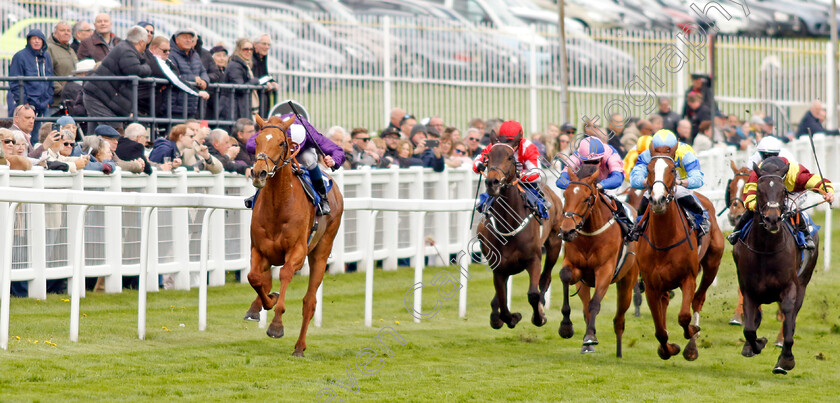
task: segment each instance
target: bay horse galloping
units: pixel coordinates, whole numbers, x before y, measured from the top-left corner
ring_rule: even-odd
[[[731,226],[735,226],[736,223],[747,210],[744,201],[744,188],[750,176],[751,170],[746,167],[737,167],[733,161],[730,161],[731,168],[734,174],[733,178],[729,180],[726,191],[726,198],[728,211],[727,216]],[[739,288],[739,298],[733,316],[729,321],[729,325],[741,325],[743,322],[743,296]]]
[[[639,276],[639,270],[635,260],[636,241],[625,245],[622,233],[608,206],[613,201],[598,191],[598,165],[584,163],[577,174],[570,168],[568,172],[570,181],[564,193],[565,204],[561,227],[561,234],[565,242],[565,252],[560,277],[563,282],[563,318],[559,331],[562,338],[570,338],[573,334],[573,326],[569,316],[569,286],[580,282],[578,293],[583,305],[584,317],[587,325],[581,353],[593,352],[598,343],[595,326],[601,303],[610,285],[615,282],[618,293],[616,314],[613,321],[616,338],[616,357],[622,357],[622,337],[625,326],[625,314],[632,301],[634,286]],[[590,297],[590,286],[595,289],[594,295]],[[626,258],[621,262],[623,248]]]
[[[495,294],[491,302],[492,312],[490,318],[491,327],[498,330],[504,324],[513,329],[523,316],[519,313],[511,313],[507,304],[507,281],[510,276],[526,270],[529,276],[528,300],[533,309],[532,324],[542,327],[547,321],[544,310],[545,293],[551,282],[551,273],[560,253],[562,242],[559,236],[562,202],[553,192],[543,185],[541,187],[546,199],[551,203],[547,218],[541,223],[525,204],[523,185],[519,183],[519,174],[516,163],[514,148],[506,143],[498,143],[494,137],[487,159],[486,189],[489,196],[494,200],[485,208],[485,218],[480,221],[477,230],[483,255],[490,261],[490,267],[493,271]],[[540,271],[543,245],[546,251],[544,266]]]
[[[813,249],[806,262],[802,262],[795,237],[795,229],[788,219],[800,216],[795,208],[790,212],[787,208],[788,195],[784,177],[790,167],[778,157],[770,157],[759,167],[754,168],[758,177],[756,195],[755,211],[746,213],[753,217],[751,227],[745,237],[740,238],[732,250],[737,269],[739,285],[744,298],[744,334],[746,341],[741,354],[748,358],[759,354],[766,344],[767,338],[757,338],[756,332],[761,322],[762,316],[759,305],[779,302],[784,318],[782,351],[773,370],[776,374],[785,374],[796,366],[792,352],[793,338],[796,319],[804,300],[806,288],[811,278],[818,256],[818,248]],[[816,233],[813,240],[819,240]]]
[[[343,211],[343,197],[335,186],[328,193],[329,204],[333,207],[328,215],[319,216],[317,227],[311,235],[316,218],[316,208],[308,198],[303,186],[293,170],[299,145],[291,141],[289,134],[294,117],[284,120],[272,116],[267,122],[257,115],[257,121],[260,131],[256,141],[257,160],[253,169],[253,185],[261,190],[254,206],[251,227],[251,268],[247,279],[258,295],[246,314],[246,319],[257,319],[261,309],[275,309],[275,315],[266,332],[269,337],[279,338],[284,335],[282,316],[286,311],[285,296],[287,288],[295,273],[302,268],[305,258],[309,258],[309,284],[303,300],[303,318],[299,337],[295,345],[294,356],[303,357],[306,346],[305,338],[309,323],[313,316],[316,302],[315,294],[323,279],[329,255],[340,224]],[[280,291],[272,293],[271,267],[280,265]],[[321,178],[310,178],[313,182]]]
[[[709,214],[710,230],[699,245],[695,236],[695,230],[675,199],[677,173],[674,160],[678,147],[665,145],[651,149],[650,162],[647,167],[646,188],[650,190],[650,205],[646,212],[648,224],[637,247],[637,260],[646,289],[645,294],[654,323],[656,337],[660,344],[658,351],[659,357],[666,360],[680,352],[678,344],[668,343],[666,316],[670,290],[680,287],[683,298],[678,320],[684,331],[684,337],[689,340],[683,353],[685,359],[692,361],[698,357],[696,338],[699,331],[699,314],[704,304],[707,290],[717,274],[724,248],[724,239],[715,217],[713,204],[701,194],[694,194]],[[702,265],[703,273],[698,288],[696,283]]]

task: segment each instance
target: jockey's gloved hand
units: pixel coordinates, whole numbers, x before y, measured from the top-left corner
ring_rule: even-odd
[[[596,188],[599,192],[603,192],[604,188],[602,184],[600,183],[598,183],[596,184]]]
[[[484,171],[486,168],[485,164],[481,161],[479,161],[476,166],[478,172],[484,172]]]

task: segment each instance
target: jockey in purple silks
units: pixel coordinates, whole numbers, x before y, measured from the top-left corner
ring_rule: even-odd
[[[339,146],[316,130],[302,115],[286,114],[281,116],[283,121],[295,117],[295,122],[290,126],[288,135],[294,143],[299,144],[300,150],[296,157],[301,166],[308,172],[314,189],[320,195],[319,215],[330,215],[330,208],[327,193],[326,186],[323,180],[317,180],[323,176],[318,163],[317,149],[324,153],[324,163],[334,171],[341,167],[345,160],[344,150]],[[246,142],[246,151],[255,155],[257,132]]]

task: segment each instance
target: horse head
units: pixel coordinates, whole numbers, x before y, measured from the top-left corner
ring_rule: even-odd
[[[740,216],[746,212],[746,209],[743,198],[743,189],[749,178],[751,170],[746,167],[737,167],[733,161],[730,161],[730,165],[735,177],[729,181],[726,192],[727,192],[726,197],[729,209],[728,216],[730,224],[734,226]]]
[[[651,159],[648,165],[647,187],[650,191],[650,203],[651,211],[655,214],[661,214],[665,212],[668,203],[673,202],[677,177],[677,173],[675,167],[675,161],[676,147],[661,146],[651,150]]]
[[[758,177],[756,195],[756,211],[759,215],[761,220],[761,225],[769,232],[775,234],[780,230],[785,214],[787,192],[784,175],[788,172],[789,164],[780,158],[776,157],[767,158],[760,166],[754,164],[754,169]]]
[[[253,168],[253,185],[257,188],[261,188],[265,186],[266,180],[274,176],[278,170],[282,168],[288,164],[294,156],[293,152],[294,145],[287,136],[288,130],[294,121],[294,117],[288,118],[284,120],[279,117],[273,116],[267,121],[257,115],[256,120],[259,131],[256,141],[256,161]]]
[[[599,171],[597,164],[589,164],[583,163],[579,169],[569,169],[568,171],[570,182],[564,192],[564,196],[565,202],[563,208],[563,214],[561,222],[561,235],[564,241],[573,241],[585,224],[590,212],[597,202],[598,192],[596,189]]]
[[[517,170],[515,156],[516,151],[512,146],[506,143],[493,143],[488,154],[487,171],[485,183],[487,192],[490,196],[495,197],[499,196],[502,190],[515,183],[517,178]]]

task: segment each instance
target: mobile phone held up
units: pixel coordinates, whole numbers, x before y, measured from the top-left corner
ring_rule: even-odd
[[[435,148],[439,146],[439,140],[426,140],[425,142],[425,146],[428,148]]]

